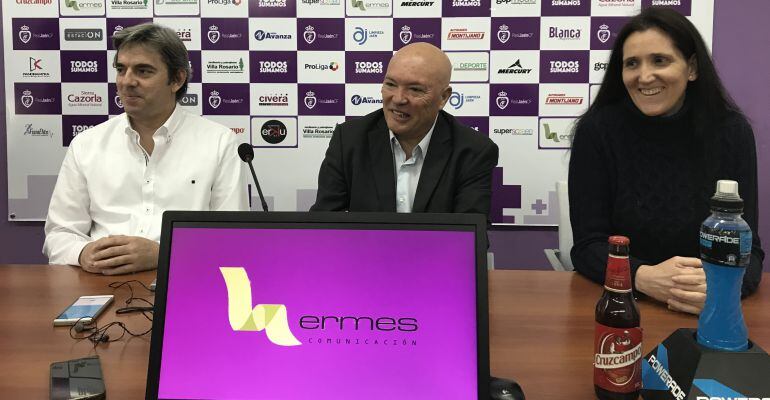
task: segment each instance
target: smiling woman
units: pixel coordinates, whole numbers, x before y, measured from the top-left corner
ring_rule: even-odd
[[[619,33],[613,47],[602,84],[593,103],[576,123],[569,169],[570,216],[574,238],[571,257],[577,271],[599,283],[604,281],[608,236],[620,234],[631,238],[630,258],[635,289],[669,305],[670,309],[699,314],[705,301],[706,282],[699,256],[698,232],[701,223],[709,214],[708,202],[718,179],[738,180],[741,195],[745,200],[744,217],[754,231],[751,261],[744,278],[742,295],[753,293],[759,283],[764,255],[757,232],[757,176],[755,143],[751,126],[722,86],[702,37],[687,18],[670,9],[649,8],[630,20]]]

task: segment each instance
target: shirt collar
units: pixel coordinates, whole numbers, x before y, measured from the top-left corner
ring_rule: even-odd
[[[184,118],[184,112],[177,103],[174,110],[167,120],[157,130],[154,135],[161,138],[165,137],[166,141],[170,142],[177,129],[181,124]],[[136,132],[132,127],[127,113],[124,113],[124,119],[126,126],[125,130],[126,134],[132,135]]]
[[[427,133],[423,138],[417,145],[414,150],[419,149],[420,153],[423,158],[427,155],[427,151],[430,143],[431,138],[437,122],[438,116],[437,116],[433,124]],[[389,134],[391,145],[400,144],[397,139],[394,133],[389,128]]]

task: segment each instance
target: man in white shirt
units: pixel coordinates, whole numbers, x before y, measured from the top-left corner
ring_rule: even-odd
[[[182,110],[176,103],[185,94],[191,73],[186,49],[173,30],[152,24],[143,24],[125,29],[115,34],[117,88],[125,113],[79,134],[71,143],[62,165],[52,197],[45,226],[46,239],[43,249],[51,264],[79,265],[86,271],[109,275],[127,273],[156,268],[162,215],[165,210],[248,210],[244,168],[237,155],[237,139],[230,129]]]

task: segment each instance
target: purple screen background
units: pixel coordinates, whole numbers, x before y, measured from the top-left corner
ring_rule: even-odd
[[[159,398],[276,399],[331,399],[365,397],[369,399],[422,398],[475,399],[477,394],[477,373],[475,289],[475,239],[474,232],[363,230],[176,228],[173,233],[159,391]],[[270,343],[264,332],[234,332],[229,323],[226,285],[218,267],[244,267],[251,283],[253,304],[285,304],[291,331],[302,344],[288,348]],[[367,316],[417,319],[419,327],[416,332],[371,332],[366,322],[358,332],[350,326],[311,330],[299,328],[301,315]],[[345,344],[345,339],[358,340],[360,344]]]

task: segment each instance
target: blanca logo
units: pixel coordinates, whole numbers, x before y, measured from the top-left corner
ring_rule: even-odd
[[[307,95],[304,97],[304,102],[305,106],[309,109],[313,109],[317,103],[317,97],[316,99],[315,94],[313,91],[309,91],[305,94]]]
[[[34,102],[34,99],[30,90],[24,90],[22,95],[20,99],[21,100],[21,104],[26,108],[30,108]]]
[[[219,92],[216,90],[210,91],[210,95],[208,100],[209,104],[212,108],[216,109],[221,105],[222,101],[221,97],[219,96]]]
[[[452,28],[448,34],[447,39],[450,40],[480,40],[484,38],[484,32],[474,32],[470,31],[466,28]]]
[[[264,330],[267,337],[274,344],[282,346],[297,346],[302,344],[293,336],[288,325],[288,317],[285,305],[279,304],[258,304],[252,308],[252,298],[251,285],[246,271],[241,267],[219,267],[226,284],[228,295],[228,315],[231,328],[235,331],[260,331]]]
[[[408,44],[412,39],[412,34],[410,26],[406,25],[404,25],[401,29],[401,31],[399,35],[399,37],[403,44]]]
[[[216,44],[219,40],[220,38],[220,34],[218,26],[214,25],[213,25],[209,27],[209,30],[207,35],[208,39],[212,44]]]
[[[520,59],[518,59],[512,64],[506,68],[502,68],[498,70],[498,74],[526,74],[530,73],[533,69],[524,68],[521,64]]]
[[[507,92],[503,91],[499,91],[497,99],[496,97],[496,103],[497,107],[501,110],[505,109],[509,104],[509,99],[507,96]]]
[[[31,40],[32,36],[32,34],[29,27],[25,25],[21,27],[18,33],[19,38],[22,42],[26,44]]]
[[[601,43],[606,43],[610,38],[611,33],[607,24],[602,24],[597,32],[597,37]]]
[[[509,28],[506,24],[502,24],[499,28],[497,35],[498,40],[503,44],[504,44],[510,39],[511,35],[509,29]]]
[[[549,27],[549,38],[554,38],[564,40],[579,40],[581,36],[581,29],[562,29],[555,27]]]
[[[307,44],[311,44],[315,41],[316,37],[316,33],[314,27],[310,25],[308,25],[305,29],[303,36],[304,39]]]

